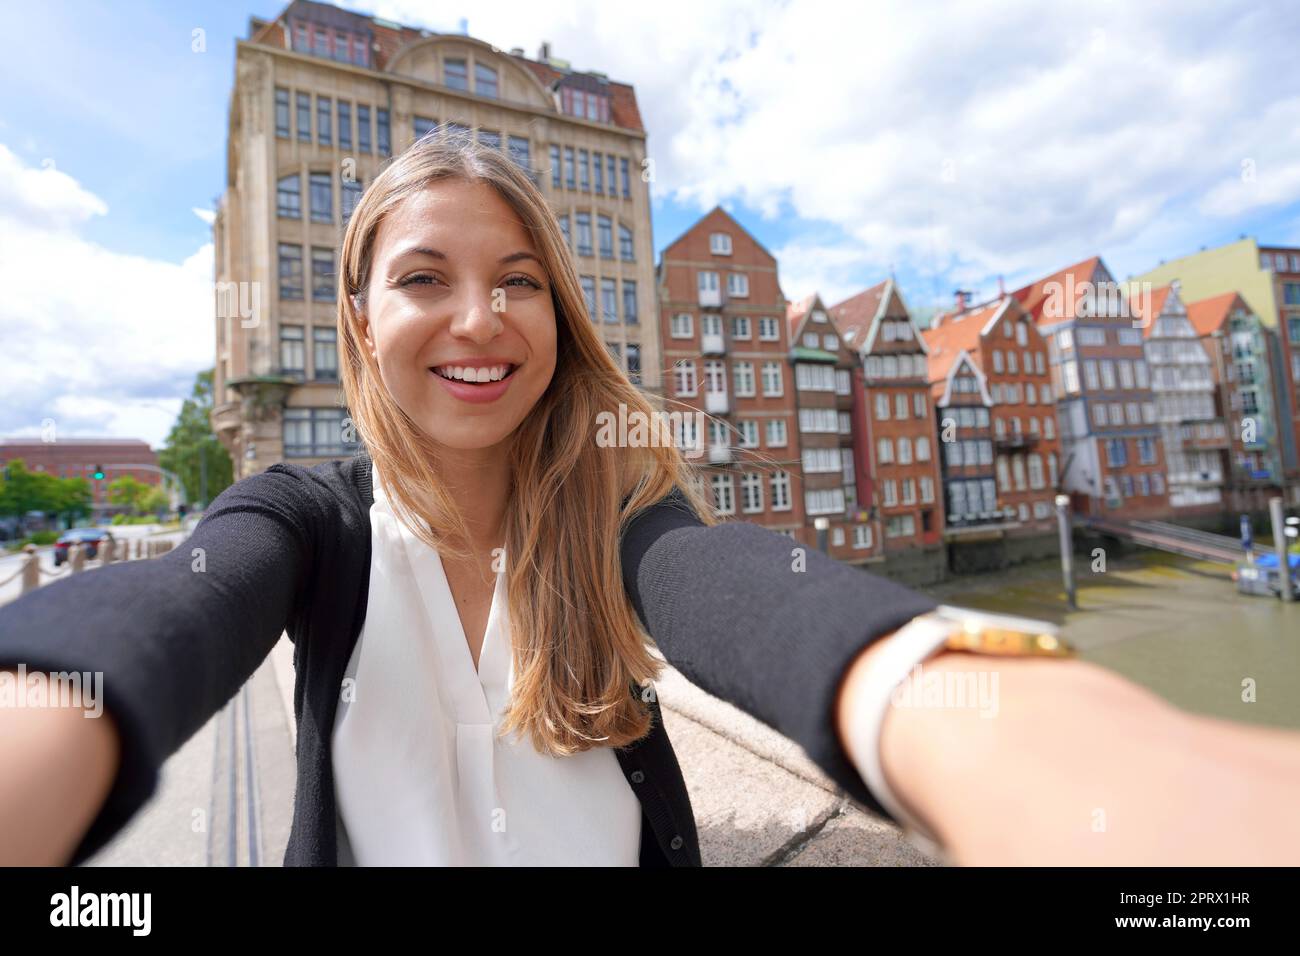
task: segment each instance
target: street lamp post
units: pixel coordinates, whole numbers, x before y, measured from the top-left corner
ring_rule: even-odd
[[[1073,565],[1072,535],[1071,531],[1068,495],[1057,495],[1054,500],[1057,515],[1063,580],[1069,607],[1074,610],[1078,607]]]

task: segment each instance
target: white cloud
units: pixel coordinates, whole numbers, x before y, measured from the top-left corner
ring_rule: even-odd
[[[39,168],[28,166],[4,144],[0,143],[0,209],[9,217],[40,228],[65,228],[79,224],[95,216],[106,215],[109,209],[102,199],[86,190],[74,179],[56,168],[52,159],[43,160]]]
[[[207,225],[211,225],[215,222],[216,214],[215,210],[193,207],[191,211]]]
[[[771,217],[793,210],[796,229],[807,220],[838,227],[845,253],[885,275],[891,262],[911,273],[951,269],[953,276],[1037,275],[1097,252],[1143,250],[1154,236],[1181,244],[1160,254],[1182,255],[1248,212],[1300,201],[1300,77],[1280,66],[1294,59],[1293,15],[1281,4],[1149,5],[1096,1],[1056,5],[1006,0],[982,2],[847,4],[808,0],[777,3],[728,0],[706,4],[500,3],[475,9],[468,31],[501,47],[522,46],[533,56],[540,40],[551,40],[554,55],[634,84],[656,163],[657,189],[703,210],[735,198]],[[416,0],[378,3],[379,15],[445,30]],[[1241,183],[1241,162],[1254,158],[1258,179]],[[792,243],[789,251],[823,245],[816,238]],[[785,280],[792,299],[812,290]],[[804,277],[817,278],[805,266],[781,261]],[[1149,261],[1116,264],[1145,269]]]
[[[164,438],[197,371],[213,364],[212,245],[204,245],[179,264],[113,252],[76,234],[75,225],[92,215],[107,213],[103,202],[61,172],[34,196],[16,197],[12,190],[0,193],[0,320],[0,434],[31,434],[44,418],[54,418],[61,435],[138,437],[156,444]],[[39,182],[51,172],[26,167],[0,144],[0,164],[9,163],[9,174],[0,178]]]

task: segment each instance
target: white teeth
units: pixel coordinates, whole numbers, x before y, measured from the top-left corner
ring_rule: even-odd
[[[511,367],[506,364],[493,367],[480,367],[476,368],[447,366],[438,367],[433,370],[443,377],[473,383],[483,383],[491,381],[498,381],[505,377]]]

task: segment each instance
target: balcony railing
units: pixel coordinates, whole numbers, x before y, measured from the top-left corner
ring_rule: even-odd
[[[702,353],[706,355],[716,355],[725,354],[726,350],[724,336],[719,333],[704,333],[701,337],[701,345]]]
[[[705,394],[705,409],[706,413],[715,415],[728,413],[729,409],[729,399],[728,394],[724,391],[707,391]]]
[[[1039,441],[1039,436],[1025,433],[1014,433],[1007,435],[995,436],[993,440],[995,447],[1010,450],[1025,449],[1035,447]]]
[[[733,457],[730,446],[726,444],[710,444],[708,452],[709,462],[714,464],[725,463],[732,461]]]

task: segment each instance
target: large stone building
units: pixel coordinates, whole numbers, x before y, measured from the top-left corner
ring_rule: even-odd
[[[472,129],[480,140],[504,150],[535,177],[568,235],[592,320],[627,373],[650,393],[662,390],[649,195],[642,173],[646,138],[633,89],[596,72],[581,72],[552,56],[546,43],[535,60],[516,49],[506,52],[464,35],[435,34],[306,0],[295,0],[273,21],[252,20],[249,39],[238,42],[229,118],[226,185],[214,225],[217,292],[214,430],[235,459],[236,479],[286,458],[308,464],[351,453],[353,434],[338,384],[335,287],[341,231],[362,192],[392,157],[429,131]]]

